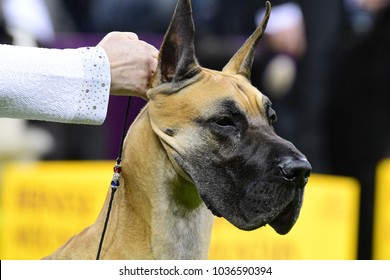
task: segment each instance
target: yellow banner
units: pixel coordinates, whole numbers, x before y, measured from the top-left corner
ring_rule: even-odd
[[[380,260],[390,260],[390,159],[384,160],[379,164],[377,168],[376,181],[375,200],[374,217],[374,230],[373,253],[373,258]]]
[[[3,169],[0,189],[1,193],[0,208],[0,259],[39,259],[51,253],[69,238],[94,222],[101,208],[111,181],[113,162],[42,162],[33,164],[10,164]],[[349,178],[318,175],[312,175],[307,186],[302,211],[297,223],[289,234],[281,236],[268,227],[249,232],[239,230],[222,219],[216,219],[213,231],[209,259],[356,259],[359,189],[356,181]]]
[[[287,235],[280,236],[269,226],[250,232],[243,232],[231,226],[224,220],[220,219],[216,221],[212,237],[211,248],[211,258],[220,259],[291,259],[295,260],[306,259],[324,260],[329,259],[339,260],[348,259],[357,259],[358,214],[360,188],[356,180],[350,178],[320,175],[312,175],[306,188],[303,206],[297,223]]]
[[[3,168],[1,193],[2,219],[0,247],[0,259],[39,259],[51,253],[70,237],[95,221],[105,198],[111,180],[113,163],[101,162],[48,162],[46,163],[16,164],[9,165]]]

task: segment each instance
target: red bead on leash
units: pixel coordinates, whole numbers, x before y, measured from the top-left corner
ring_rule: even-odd
[[[122,167],[121,169],[121,165],[116,164],[113,169],[115,173],[121,173]]]
[[[121,165],[117,164],[115,164],[114,169],[114,173],[111,182],[111,188],[113,189],[117,189],[120,183],[119,184],[121,169],[122,171]]]

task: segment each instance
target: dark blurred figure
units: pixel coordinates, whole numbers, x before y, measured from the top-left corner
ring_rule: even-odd
[[[137,33],[144,32],[165,33],[166,29],[174,10],[177,0],[112,0],[108,1],[104,0],[92,0],[90,4],[89,12],[92,29],[92,31],[99,32],[105,32],[114,30],[121,31],[132,31]]]
[[[245,2],[234,0],[197,0],[192,2],[194,22],[195,22],[196,34],[195,40],[197,56],[201,64],[206,67],[218,70],[221,70],[242,44],[247,37],[256,29],[255,17],[256,11],[265,7],[265,1],[253,0],[246,0]],[[256,72],[256,64],[252,72]]]
[[[297,18],[291,27],[286,26],[280,30],[270,27],[266,37],[267,41],[268,63],[264,71],[263,81],[264,93],[269,95],[280,118],[276,124],[276,130],[283,137],[293,142],[309,159],[313,167],[313,171],[317,173],[329,173],[328,145],[325,124],[325,119],[328,108],[331,74],[334,63],[338,55],[338,43],[340,39],[343,14],[342,2],[338,0],[300,0],[296,1],[271,1],[276,15],[276,8],[294,4],[302,10],[302,23]],[[298,17],[297,11],[290,16],[282,15],[276,20],[282,23],[289,18]]]
[[[246,0],[245,2],[234,0],[196,0],[192,2],[194,14],[194,19],[196,27],[197,36],[213,35],[218,37],[235,36],[239,35],[246,37],[252,33],[256,27],[255,21],[254,19],[256,11],[261,8],[265,7],[265,1],[253,0]]]
[[[4,20],[2,8],[1,0],[0,1],[0,43],[3,44],[12,44],[12,38],[9,34],[6,29],[6,26]]]
[[[303,33],[299,26],[280,32],[267,32],[267,53],[262,84],[265,94],[269,94],[280,117],[276,125],[276,129],[280,135],[290,140],[307,155],[313,166],[314,172],[331,173],[356,177],[360,181],[362,188],[360,208],[358,259],[368,259],[372,258],[372,234],[375,169],[379,160],[383,158],[389,146],[390,114],[389,80],[390,66],[390,16],[388,0],[348,0],[342,1],[299,0],[295,1],[272,1],[275,12],[278,5],[294,2],[299,5],[303,14],[304,26]],[[283,88],[282,79],[274,78],[280,76],[290,68],[291,83]],[[284,60],[277,60],[279,66],[272,70],[275,58]],[[305,42],[293,40],[301,36]]]
[[[335,68],[334,79],[332,86],[328,119],[328,125],[330,144],[330,154],[332,166],[332,173],[356,177],[362,185],[360,207],[359,246],[358,259],[371,259],[372,244],[373,212],[375,181],[375,171],[377,164],[384,156],[390,142],[390,8],[388,0],[369,0],[367,1],[358,1],[365,6],[356,5],[357,1],[347,1],[349,25],[343,44],[342,54]]]
[[[79,32],[91,32],[92,28],[89,14],[91,1],[92,2],[96,1],[94,0],[60,0],[60,1],[67,13],[74,25],[74,29]],[[50,1],[52,0],[47,0]]]

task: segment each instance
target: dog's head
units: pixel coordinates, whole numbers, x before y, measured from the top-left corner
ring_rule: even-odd
[[[270,12],[270,5],[267,1],[267,13],[262,23],[229,62],[221,72],[203,68],[198,64],[194,50],[194,28],[190,0],[179,0],[176,10],[161,47],[158,68],[151,88],[148,92],[149,101],[148,110],[152,127],[163,145],[176,171],[186,180],[194,184],[202,200],[214,214],[225,218],[240,229],[251,230],[269,224],[280,234],[285,234],[292,228],[298,216],[302,203],[304,190],[311,168],[304,155],[289,142],[277,136],[271,124],[277,119],[269,99],[249,83],[256,44],[263,34]]]

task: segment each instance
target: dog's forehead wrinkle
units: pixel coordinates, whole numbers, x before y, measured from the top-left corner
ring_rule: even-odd
[[[233,115],[242,114],[243,114],[243,110],[237,106],[237,104],[234,100],[233,98],[225,98],[227,99],[222,99],[218,105],[217,105],[222,112],[225,113],[229,113]]]
[[[248,94],[244,93],[235,83],[231,83],[232,85],[231,89],[226,91],[231,94],[225,94],[214,101],[204,112],[206,117],[229,116],[239,115],[244,116],[248,123],[252,127],[258,127],[268,122],[266,120],[266,116],[263,103],[262,102],[262,95],[259,91]],[[210,113],[214,113],[211,116]]]
[[[272,102],[271,101],[268,97],[264,95],[263,99],[260,101],[260,103],[261,101],[260,106],[265,106],[263,107],[268,106],[272,106]]]
[[[235,96],[238,102],[241,103],[241,106],[250,120],[252,118],[255,123],[258,117],[264,118],[265,116],[264,103],[267,98],[255,87],[247,81],[235,80],[229,82],[233,83],[236,90]]]

